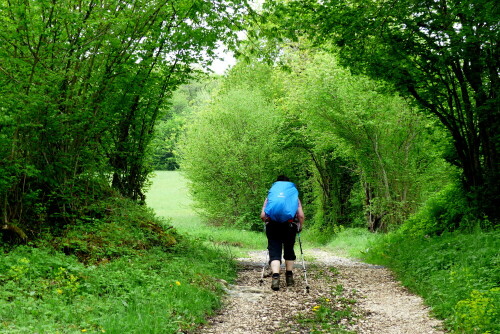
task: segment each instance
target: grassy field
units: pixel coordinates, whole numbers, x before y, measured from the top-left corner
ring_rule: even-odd
[[[200,218],[196,215],[191,206],[192,202],[189,196],[186,181],[180,172],[174,171],[156,171],[151,181],[151,185],[146,195],[147,205],[153,209],[159,216],[171,218],[174,226],[181,232],[194,233],[202,226]]]
[[[176,171],[157,171],[151,181],[152,183],[147,195],[147,205],[153,209],[158,215],[170,219],[172,224],[179,232],[188,234],[201,240],[227,246],[227,249],[235,255],[241,255],[243,251],[265,249],[267,245],[264,233],[262,232],[243,231],[230,228],[208,226],[204,224],[192,207],[192,202],[188,194],[187,182],[180,172]]]

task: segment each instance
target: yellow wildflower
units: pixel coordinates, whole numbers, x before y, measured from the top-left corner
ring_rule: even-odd
[[[178,286],[179,286],[182,284],[178,281],[177,281],[174,283]]]
[[[63,292],[63,290],[62,289],[58,289],[56,290],[58,294],[62,294]]]

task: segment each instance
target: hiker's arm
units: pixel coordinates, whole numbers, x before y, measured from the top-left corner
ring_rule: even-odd
[[[267,198],[266,198],[263,205],[261,212],[260,217],[264,222],[268,219],[267,218],[265,211],[265,208],[267,204]]]
[[[303,226],[305,218],[305,216],[302,207],[301,202],[299,199],[299,203],[297,211],[296,216],[298,220],[300,225],[299,228],[301,230]]]

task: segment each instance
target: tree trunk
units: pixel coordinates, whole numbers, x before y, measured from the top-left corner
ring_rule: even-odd
[[[20,238],[22,241],[26,241],[27,240],[27,236],[23,230],[18,227],[14,225],[8,224],[4,224],[0,230],[4,235],[4,236],[9,234],[12,236]]]

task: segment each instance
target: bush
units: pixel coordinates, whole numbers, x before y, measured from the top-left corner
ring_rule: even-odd
[[[500,324],[497,319],[500,319],[500,287],[496,287],[485,291],[473,290],[470,294],[469,298],[461,301],[457,303],[455,317],[456,329],[465,333],[500,333]]]
[[[127,255],[134,255],[148,250],[154,247],[161,247],[165,250],[176,244],[179,236],[175,230],[165,222],[156,217],[152,211],[146,207],[138,205],[131,200],[115,197],[95,204],[93,209],[94,215],[101,218],[95,218],[91,216],[83,216],[76,220],[74,224],[66,225],[55,237],[48,236],[37,244],[49,242],[55,249],[70,255],[76,255],[81,262],[88,264],[101,262]],[[94,214],[100,211],[101,214]]]
[[[265,98],[261,92],[233,89],[206,108],[197,113],[192,122],[187,126],[186,135],[180,146],[182,169],[190,183],[190,190],[196,205],[209,222],[215,225],[230,225],[237,224],[240,228],[257,230],[261,229],[261,222],[259,218],[259,212],[270,185],[277,175],[277,167],[287,165],[276,161],[282,161],[282,152],[277,152],[277,142],[268,134],[277,131],[278,119],[272,105]]]
[[[470,204],[463,191],[459,186],[453,184],[446,187],[441,191],[430,197],[419,211],[405,222],[400,229],[400,232],[407,235],[419,236],[428,235],[440,235],[446,231],[451,232],[457,230],[471,232],[476,226],[488,226],[490,222],[484,221],[477,221],[477,216]]]

